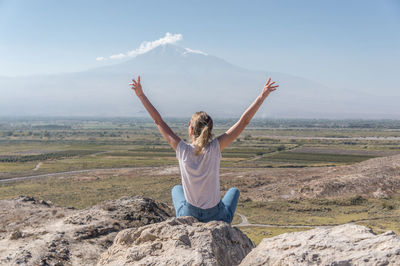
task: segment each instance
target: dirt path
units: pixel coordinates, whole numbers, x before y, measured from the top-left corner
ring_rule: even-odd
[[[235,213],[240,216],[242,220],[242,222],[238,224],[234,224],[233,226],[240,227],[247,227],[251,226],[258,227],[275,227],[294,228],[309,228],[322,227],[326,228],[336,226],[342,224],[324,225],[284,225],[264,224],[253,224],[248,222],[247,217],[237,212]],[[367,218],[356,220],[350,223],[352,223],[370,220],[376,220],[390,218],[400,218],[400,216],[384,216],[386,217],[381,217]]]
[[[236,224],[232,226],[241,227],[249,226],[260,227],[277,227],[294,228],[312,228],[317,227],[315,226],[297,225],[282,225],[264,224],[255,224],[249,223],[246,217],[246,216],[243,215],[239,213],[236,213],[241,217],[242,221],[240,224]],[[329,227],[327,226],[318,226],[319,227]]]
[[[258,160],[264,157],[265,158],[272,156],[281,152],[283,152],[281,151],[273,151],[273,152],[262,154],[264,155],[256,155],[256,156],[249,159],[244,160],[244,161],[249,162]],[[283,151],[290,151],[301,147],[301,145],[296,145],[296,146],[289,148],[288,148],[284,150]]]
[[[39,170],[42,164],[42,162],[40,162],[35,166],[36,167],[32,170],[35,171]]]
[[[94,171],[110,171],[127,170],[131,170],[140,168],[141,169],[149,169],[153,167],[126,167],[124,168],[106,168],[92,169],[78,170],[62,172],[44,174],[19,177],[10,178],[6,179],[0,179],[0,183],[12,182],[17,181],[25,180],[35,178],[41,178],[53,176],[57,176],[68,175],[73,174],[86,173]]]
[[[95,157],[101,154],[105,154],[115,152],[113,151],[99,151],[101,152],[97,152],[90,155],[91,157]]]

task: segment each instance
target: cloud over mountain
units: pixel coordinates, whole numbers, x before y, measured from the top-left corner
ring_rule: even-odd
[[[159,46],[167,44],[172,44],[182,40],[183,37],[182,34],[172,34],[168,32],[167,32],[165,36],[157,40],[153,41],[145,41],[141,43],[139,47],[126,53],[121,53],[112,55],[108,58],[113,59],[120,59],[128,57],[135,57],[138,55],[146,53]],[[193,52],[199,52],[201,51],[190,50]],[[98,58],[105,58],[103,57],[97,57],[96,60],[98,60]]]

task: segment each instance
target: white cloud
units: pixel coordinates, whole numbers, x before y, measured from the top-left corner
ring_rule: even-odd
[[[165,36],[157,40],[150,42],[144,42],[136,49],[128,52],[128,56],[133,57],[137,56],[138,55],[146,53],[151,50],[161,45],[163,45],[171,43],[175,43],[178,41],[182,40],[183,37],[182,34],[172,34],[168,32],[167,32]]]
[[[121,59],[129,56],[130,57],[135,57],[138,55],[146,53],[155,48],[162,45],[175,43],[183,39],[183,38],[182,34],[172,34],[168,32],[167,32],[165,36],[157,40],[149,42],[149,41],[142,42],[139,47],[126,53],[122,53],[116,54],[109,56],[110,59]],[[105,60],[107,60],[103,57],[97,57],[96,60],[100,61]]]
[[[118,54],[112,55],[111,54],[110,59],[121,59],[126,57],[126,55],[122,53]]]
[[[183,53],[184,55],[190,53],[200,54],[204,55],[208,55],[208,54],[199,50],[194,50],[189,48],[185,48],[186,51]]]

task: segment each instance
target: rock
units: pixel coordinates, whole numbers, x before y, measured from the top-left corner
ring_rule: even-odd
[[[380,188],[378,188],[374,193],[373,191],[373,195],[375,198],[382,199],[387,199],[389,198],[389,194],[388,196],[387,192],[384,191]]]
[[[198,222],[194,217],[181,217],[177,218],[172,218],[163,222],[138,228],[133,228],[124,230],[118,233],[112,246],[105,252],[101,256],[97,265],[238,265],[245,256],[250,252],[254,245],[250,239],[236,227],[232,227],[227,223],[219,221],[214,221],[207,223]]]
[[[245,258],[240,265],[314,265],[400,265],[400,238],[391,231],[377,235],[366,227],[353,224],[345,224],[329,228],[317,228],[307,231],[291,233],[287,233],[271,238],[266,238],[254,249]]]
[[[112,244],[115,237],[119,231],[127,228],[136,227],[163,221],[172,216],[173,212],[166,204],[156,202],[150,199],[139,197],[126,197],[116,200],[108,201],[84,210],[78,210],[56,206],[48,201],[38,200],[34,198],[22,196],[12,200],[0,200],[0,265],[13,265],[17,264],[32,265],[95,265],[100,255]]]
[[[9,238],[11,240],[16,240],[23,237],[23,234],[18,230],[16,230],[12,232]]]
[[[64,220],[66,224],[83,225],[79,230],[75,231],[75,238],[80,240],[85,239],[90,239],[94,238],[124,229],[132,227],[137,227],[163,221],[168,218],[171,217],[172,213],[168,206],[162,203],[157,203],[150,199],[139,197],[123,197],[123,198],[106,202],[84,210],[80,211]]]

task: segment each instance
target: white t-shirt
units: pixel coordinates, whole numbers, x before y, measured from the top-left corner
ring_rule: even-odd
[[[194,146],[181,140],[178,145],[176,151],[176,155],[178,159],[182,178],[182,184],[186,201],[192,205],[204,209],[215,207],[219,203],[221,199],[219,174],[221,154],[220,147],[217,137],[214,140],[205,147],[200,155],[196,155]]]

